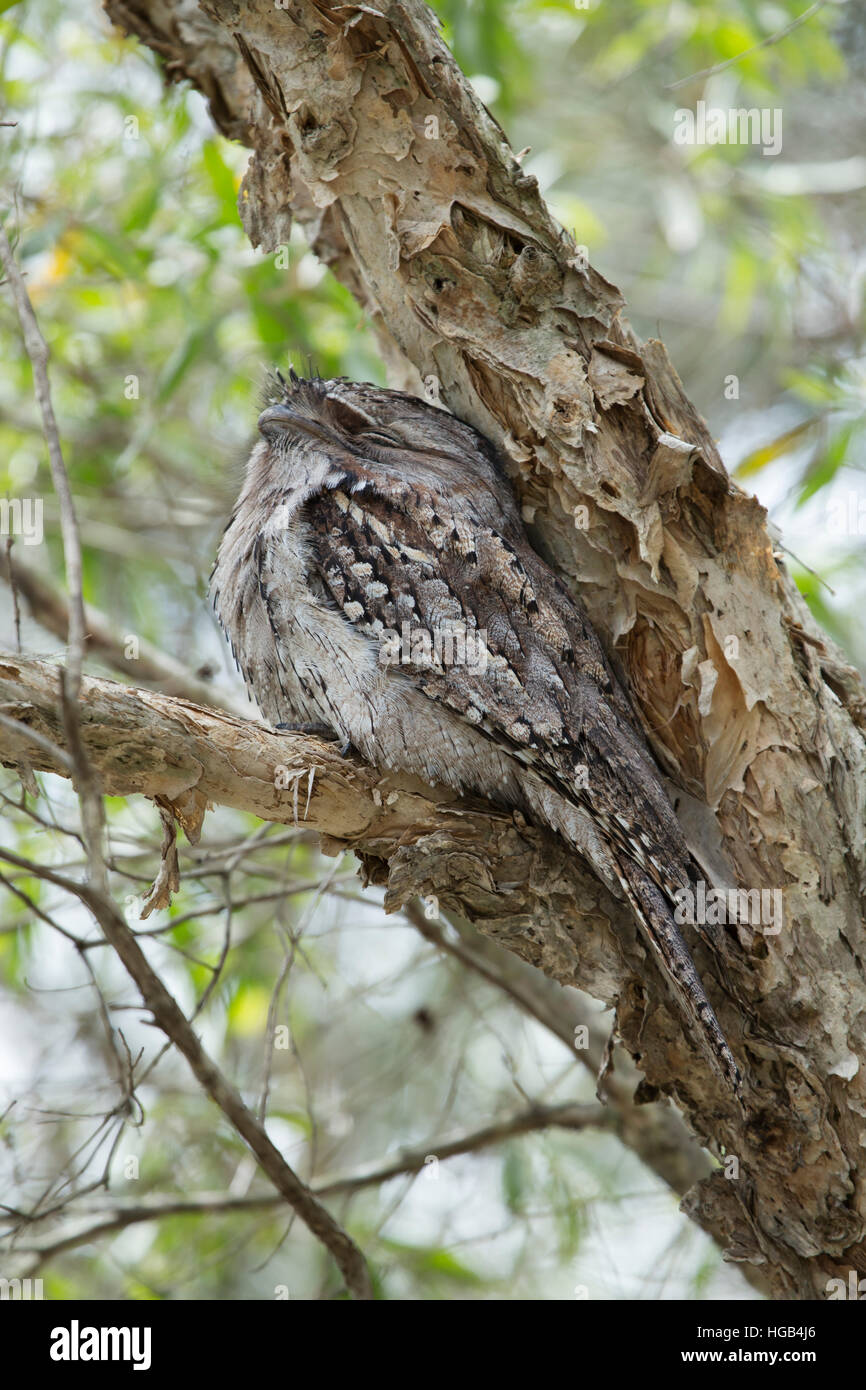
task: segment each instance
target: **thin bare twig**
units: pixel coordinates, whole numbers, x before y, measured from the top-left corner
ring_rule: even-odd
[[[14,615],[14,624],[16,640],[16,650],[21,653],[21,618],[19,600],[19,590],[15,578],[12,559],[12,551],[14,540],[11,534],[7,537],[5,549],[7,580],[12,594]]]
[[[817,0],[809,8],[791,22],[751,47],[726,60],[666,85],[666,90],[673,90],[691,83],[714,75],[736,64],[746,57],[765,48],[775,45],[805,23],[824,7],[826,0]]]
[[[235,1088],[207,1054],[185,1015],[147,960],[134,935],[111,900],[91,884],[81,884],[0,847],[0,858],[30,871],[58,887],[66,889],[87,906],[136,985],[155,1022],[185,1058],[197,1080],[255,1156],[265,1174],[312,1233],[328,1249],[340,1269],[350,1292],[359,1299],[372,1299],[372,1286],[364,1258],[352,1239],[290,1167]]]
[[[495,1146],[509,1139],[555,1127],[575,1131],[596,1127],[608,1128],[612,1121],[611,1114],[599,1106],[564,1103],[555,1105],[534,1104],[493,1124],[442,1142],[403,1151],[383,1164],[375,1165],[354,1173],[324,1178],[311,1186],[317,1197],[354,1194],[385,1183],[399,1176],[413,1177],[426,1170],[434,1157],[440,1162]],[[154,1198],[101,1215],[93,1224],[42,1245],[19,1245],[17,1249],[37,1257],[26,1273],[31,1275],[50,1260],[69,1250],[140,1223],[181,1215],[223,1215],[273,1209],[283,1200],[270,1193],[239,1197],[202,1193],[189,1198]]]
[[[93,881],[104,892],[106,884],[106,872],[102,849],[104,826],[104,807],[97,779],[86,756],[81,737],[78,705],[85,645],[85,625],[82,584],[82,563],[80,535],[52,401],[48,370],[49,353],[4,226],[0,223],[0,257],[15,303],[21,327],[25,350],[32,366],[35,393],[41,416],[54,487],[58,498],[69,601],[69,618],[67,663],[61,674],[61,699],[68,746],[75,769],[75,783],[81,802],[82,826],[88,851],[89,872]]]
[[[54,742],[46,737],[37,730],[33,729],[22,720],[18,720],[0,712],[0,727],[8,729],[15,734],[25,738],[30,741],[60,767],[71,777],[74,769],[73,761],[67,752]]]

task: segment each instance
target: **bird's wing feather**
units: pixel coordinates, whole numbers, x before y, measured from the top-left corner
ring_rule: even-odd
[[[623,851],[645,865],[669,894],[683,880],[689,855],[657,773],[630,719],[630,707],[585,616],[506,516],[474,515],[465,495],[452,500],[441,490],[412,488],[410,497],[402,480],[354,459],[337,487],[322,490],[304,509],[317,573],[346,617],[379,641],[383,630],[409,634],[402,651],[413,661],[413,675],[422,690],[491,735],[571,799],[585,805]],[[621,813],[623,784],[633,788],[632,819],[627,823]],[[671,875],[670,864],[682,860],[683,876]]]
[[[321,491],[304,507],[309,543],[317,574],[347,619],[381,642],[385,632],[406,633],[415,682],[431,699],[438,700],[512,750],[512,754],[590,812],[611,846],[617,877],[685,1015],[695,1021],[697,1038],[715,1069],[738,1090],[740,1083],[737,1067],[670,909],[675,890],[688,883],[689,853],[656,771],[629,717],[629,706],[588,623],[553,575],[502,513],[501,530],[489,516],[474,515],[465,494],[456,506],[441,490],[410,489],[380,468],[375,473],[354,462],[335,487]],[[484,666],[479,663],[479,646],[463,648],[476,659],[449,663],[441,658],[455,632],[483,636]],[[414,640],[423,634],[428,639],[413,663]],[[628,819],[624,813],[623,787],[629,787]]]

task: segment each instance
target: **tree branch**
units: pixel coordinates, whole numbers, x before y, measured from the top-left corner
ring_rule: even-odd
[[[111,669],[136,681],[157,685],[165,693],[230,711],[243,717],[245,711],[242,702],[216,689],[208,682],[195,676],[187,667],[143,638],[137,638],[137,656],[128,656],[126,639],[102,611],[89,604],[84,604],[85,651],[103,660]],[[69,603],[66,596],[7,549],[5,565],[0,565],[0,573],[15,595],[23,596],[33,619],[61,640],[66,641],[69,623]]]

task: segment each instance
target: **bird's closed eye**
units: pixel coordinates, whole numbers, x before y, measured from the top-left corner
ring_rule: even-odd
[[[336,426],[352,439],[362,444],[370,444],[385,447],[401,447],[406,442],[395,433],[374,423],[371,416],[354,408],[348,403],[338,398],[331,398],[329,403],[331,419]]]
[[[361,432],[359,437],[366,443],[372,443],[389,447],[396,446],[400,446],[404,443],[397,435],[381,429],[373,430],[368,429]]]

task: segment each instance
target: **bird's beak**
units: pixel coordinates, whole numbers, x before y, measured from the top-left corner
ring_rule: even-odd
[[[317,421],[293,410],[288,405],[269,405],[260,415],[257,423],[259,431],[266,437],[272,437],[275,433],[282,432],[307,434],[333,444],[341,443],[334,434]]]

